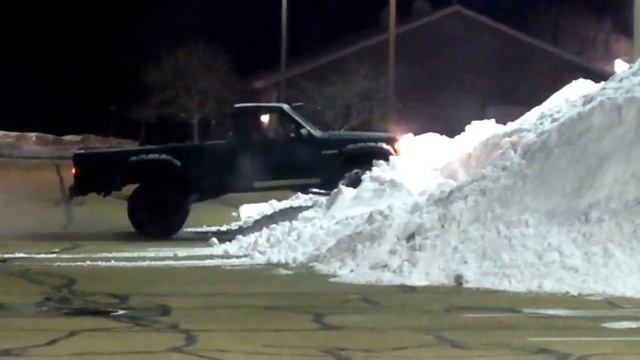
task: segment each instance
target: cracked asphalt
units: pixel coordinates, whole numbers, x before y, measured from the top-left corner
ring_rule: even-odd
[[[89,258],[101,251],[139,251],[149,247],[196,248],[209,245],[200,241],[154,243],[110,240],[85,242],[77,241],[4,239],[0,246],[4,258],[0,268],[0,358],[15,359],[93,359],[106,358],[139,359],[189,359],[473,359],[640,359],[640,331],[636,329],[614,330],[601,326],[604,322],[640,320],[640,300],[618,298],[592,299],[581,297],[505,293],[494,291],[448,287],[373,286],[337,283],[305,268],[283,269],[276,266],[265,266],[244,268],[155,266],[151,267],[70,266],[54,265],[58,256],[71,255]],[[577,316],[548,315],[544,309],[564,309],[583,310]],[[20,256],[7,256],[19,252]]]
[[[640,329],[609,329],[603,323],[640,321],[640,300],[534,294],[519,294],[455,287],[375,286],[337,283],[306,268],[181,266],[114,266],[81,266],[83,261],[95,260],[96,255],[115,252],[144,253],[159,248],[190,250],[206,247],[208,234],[183,234],[171,241],[147,242],[130,232],[124,213],[124,202],[116,199],[82,198],[74,203],[75,224],[65,232],[60,229],[65,220],[50,162],[0,160],[0,257],[0,358],[5,359],[522,359],[580,360],[640,359]],[[231,213],[244,198],[228,197],[196,206],[188,225],[219,224],[233,220]],[[194,252],[185,259],[197,261],[211,258]],[[149,257],[133,257],[124,260],[143,264]],[[262,200],[271,195],[251,195],[250,201]],[[171,254],[152,260],[173,260]]]

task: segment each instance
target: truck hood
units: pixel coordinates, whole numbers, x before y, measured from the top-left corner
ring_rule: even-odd
[[[394,141],[395,137],[393,134],[380,132],[347,131],[327,131],[320,134],[320,138],[328,140],[338,140],[349,141],[349,140],[361,142],[382,142],[389,143]]]

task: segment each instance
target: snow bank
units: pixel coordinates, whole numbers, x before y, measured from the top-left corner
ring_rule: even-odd
[[[452,139],[436,134],[428,134],[402,139],[400,156],[379,164],[368,174],[358,189],[339,188],[325,202],[303,213],[294,221],[274,225],[262,231],[214,248],[217,254],[240,255],[259,263],[309,264],[319,271],[336,276],[336,280],[361,283],[429,285],[451,285],[458,282],[470,287],[523,291],[640,296],[640,244],[638,237],[640,220],[640,64],[602,84],[581,80],[573,82],[515,122],[502,126],[490,120],[472,122],[462,134]]]
[[[71,157],[72,153],[81,148],[125,146],[129,146],[136,145],[134,141],[88,135],[69,135],[60,137],[42,133],[26,132],[28,133],[0,131],[0,157],[33,158],[64,158]]]

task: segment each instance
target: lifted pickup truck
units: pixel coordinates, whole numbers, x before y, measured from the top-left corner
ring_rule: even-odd
[[[367,132],[321,131],[286,104],[235,104],[232,113],[232,130],[227,140],[206,142],[201,144],[176,144],[108,150],[76,151],[73,156],[73,171],[74,181],[70,188],[71,198],[93,193],[108,196],[132,184],[138,184],[128,199],[128,217],[133,228],[145,237],[162,238],[171,237],[181,229],[189,215],[191,203],[207,200],[229,193],[235,193],[284,189],[303,191],[314,188],[328,190],[335,188],[347,176],[348,181],[357,183],[360,172],[371,167],[374,160],[387,160],[394,152],[395,138],[392,134]]]

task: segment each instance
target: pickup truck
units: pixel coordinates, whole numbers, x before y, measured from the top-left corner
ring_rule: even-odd
[[[129,221],[136,231],[148,238],[168,238],[180,231],[188,217],[192,203],[215,198],[228,193],[236,193],[288,189],[294,191],[317,189],[328,191],[338,186],[341,181],[348,186],[358,186],[361,173],[371,167],[374,160],[386,160],[395,153],[395,136],[389,133],[333,131],[321,131],[313,125],[287,104],[273,103],[236,104],[231,113],[231,130],[226,140],[212,141],[199,144],[174,144],[116,149],[76,151],[73,156],[73,183],[68,190],[72,198],[94,193],[107,197],[129,185],[137,185],[129,197],[127,208]]]

